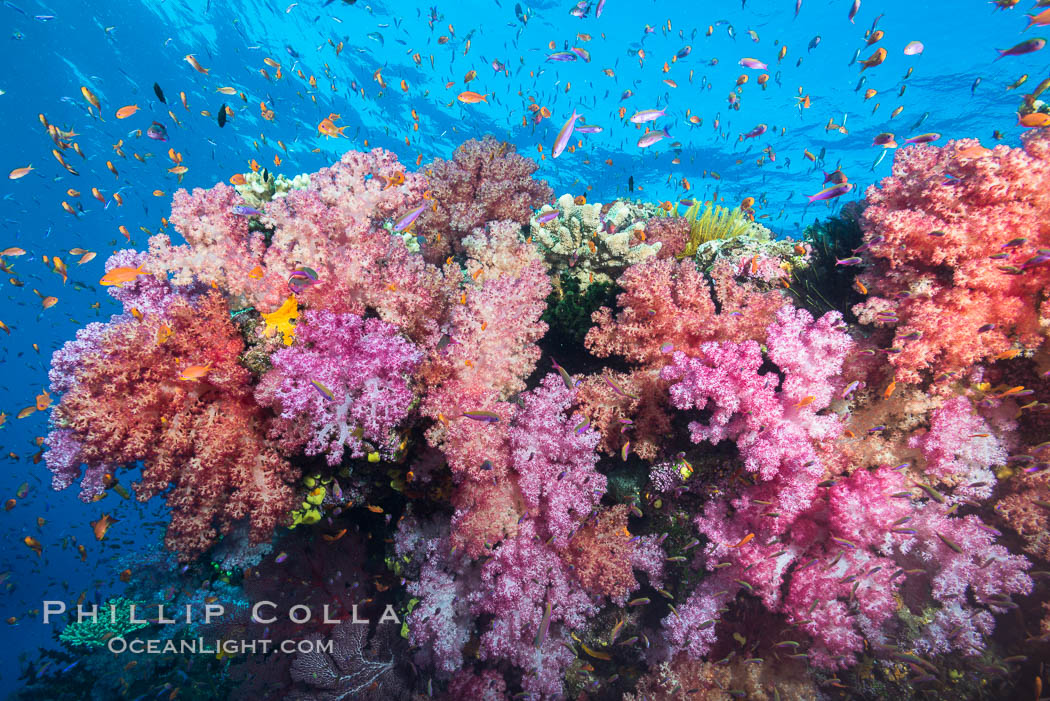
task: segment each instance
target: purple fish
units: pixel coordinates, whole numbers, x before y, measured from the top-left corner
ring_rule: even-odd
[[[334,400],[335,396],[333,392],[323,384],[316,380],[310,380],[311,384],[317,389],[320,394],[330,401]]]
[[[684,58],[689,55],[691,51],[691,45],[686,45],[676,53],[676,58],[680,59]]]
[[[600,18],[603,12],[607,0],[599,0],[596,10],[596,18]]]
[[[505,64],[504,64],[498,60],[494,59],[491,63],[493,70],[497,73],[502,72],[505,68]]]
[[[559,214],[558,210],[554,210],[549,212],[542,214],[536,217],[536,221],[540,224],[545,224],[557,218]]]
[[[423,212],[426,206],[426,202],[410,212],[395,224],[394,229],[395,232],[400,232],[409,228]]]
[[[592,134],[597,133],[601,133],[604,129],[600,126],[594,125],[580,125],[573,130],[577,133]]]
[[[849,183],[843,183],[826,188],[815,194],[807,197],[811,203],[817,201],[826,201],[840,196],[850,192],[853,188],[853,184]]]
[[[477,411],[470,411],[462,413],[461,416],[485,423],[494,423],[499,422],[500,418],[498,414],[488,411],[479,410]]]
[[[764,70],[768,68],[767,64],[753,58],[748,58],[744,57],[739,61],[739,65],[747,68],[759,70]]]
[[[854,0],[854,1],[849,12],[848,18],[851,23],[854,23],[854,19],[858,12],[861,4],[861,0]]]
[[[552,151],[552,158],[557,158],[566,148],[574,130],[575,123],[581,116],[574,110],[571,117],[563,126],[557,136]]]
[[[232,213],[239,216],[260,216],[261,212],[247,205],[234,205],[231,209]]]
[[[913,137],[905,140],[904,143],[909,144],[920,144],[929,143],[938,140],[942,135],[938,133],[928,133]]]
[[[577,54],[570,51],[564,51],[551,54],[547,57],[547,61],[566,62],[576,61],[578,57]]]
[[[801,8],[802,4],[802,0],[796,0],[796,5],[795,10],[794,17],[797,18]]]
[[[626,89],[628,90],[624,90],[621,96],[620,101],[622,101],[629,98],[633,95],[633,91]]]
[[[652,145],[665,138],[671,137],[666,127],[662,131],[656,132],[657,131],[650,132],[642,136],[637,142],[637,146],[641,148],[645,148]]]
[[[629,121],[635,124],[640,124],[655,120],[666,115],[666,108],[658,109],[641,110],[630,117]]]
[[[1016,56],[1031,53],[1043,49],[1047,43],[1045,39],[1041,38],[1035,38],[1024,41],[1006,50],[999,50],[999,56],[995,59],[996,61],[1005,56]]]
[[[580,58],[589,63],[591,59],[590,55],[588,51],[582,48],[578,47],[574,47],[570,50],[574,53]]]
[[[754,138],[759,136],[765,133],[768,129],[767,124],[761,123],[749,132],[743,135],[742,139]]]
[[[154,121],[150,127],[149,126],[146,132],[147,136],[151,139],[161,141],[167,141],[168,136],[167,135],[166,127],[161,123]]]

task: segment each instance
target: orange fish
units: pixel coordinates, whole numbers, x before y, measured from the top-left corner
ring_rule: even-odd
[[[179,379],[185,381],[191,381],[201,379],[210,371],[211,363],[206,364],[208,365],[195,365],[187,367],[180,375]]]
[[[230,177],[229,182],[234,185],[246,185],[246,180],[243,174],[237,173]]]
[[[262,267],[257,264],[249,273],[248,275],[250,279],[261,279],[264,275],[264,271]]]
[[[814,395],[807,395],[794,405],[795,408],[799,408],[807,406],[816,400]]]
[[[140,266],[135,268],[127,267],[117,267],[110,270],[100,279],[100,285],[107,286],[112,285],[118,287],[122,287],[125,283],[133,281],[140,275],[147,274]]]
[[[42,546],[38,540],[30,536],[26,536],[23,540],[26,546],[34,551],[39,558],[42,553]]]
[[[321,121],[318,126],[318,132],[328,137],[338,138],[340,136],[345,136],[344,131],[347,126],[339,127],[335,126],[335,120],[339,119],[340,115],[331,112],[328,117]]]
[[[42,298],[41,304],[43,309],[47,309],[53,307],[58,302],[58,298],[53,296],[47,296]]]
[[[39,411],[45,411],[50,405],[52,400],[47,390],[43,390],[41,394],[36,396],[36,409]]]
[[[203,68],[192,53],[188,55],[183,58],[188,62],[194,69],[203,74],[208,74],[210,69]]]
[[[1050,126],[1050,114],[1038,112],[1034,112],[1018,118],[1018,124],[1028,128],[1035,128]]]
[[[336,533],[331,535],[327,534],[322,534],[323,539],[328,542],[334,542],[340,539],[346,534],[347,530],[345,527]]]
[[[487,93],[483,95],[472,91],[462,91],[457,97],[458,100],[466,104],[475,104],[481,102],[487,103]]]
[[[737,548],[741,547],[751,541],[755,537],[755,533],[749,533],[740,540],[740,541],[733,545],[728,546],[726,547],[733,548]]]
[[[23,177],[33,170],[33,168],[30,163],[30,165],[13,169],[9,174],[9,179],[15,180]]]
[[[138,105],[129,105],[122,107],[116,111],[116,119],[124,119],[130,117],[136,113],[139,109]]]
[[[993,151],[982,146],[978,143],[977,145],[963,148],[958,148],[956,151],[956,158],[972,158],[977,159],[992,155]]]
[[[868,68],[877,66],[883,63],[887,56],[887,52],[885,48],[880,47],[867,59],[859,62],[862,66],[861,73]]]
[[[884,392],[884,398],[887,399],[894,393],[896,386],[895,380],[889,383]]]
[[[100,541],[104,538],[110,526],[118,522],[118,520],[107,514],[103,514],[98,520],[90,522],[93,532],[97,540]]]

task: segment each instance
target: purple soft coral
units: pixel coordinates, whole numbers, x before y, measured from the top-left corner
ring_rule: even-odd
[[[272,357],[273,369],[264,376],[256,392],[259,404],[275,407],[279,414],[274,428],[283,449],[290,452],[303,447],[308,455],[326,453],[329,464],[339,464],[346,449],[357,459],[365,455],[365,439],[390,453],[397,444],[389,434],[407,414],[414,395],[408,382],[421,360],[422,354],[391,325],[377,319],[365,320],[353,314],[337,314],[327,311],[308,311],[303,313],[303,323],[297,326],[295,346],[278,351]]]
[[[555,547],[562,547],[575,529],[599,503],[606,487],[606,477],[594,469],[598,459],[595,450],[599,437],[593,429],[574,430],[583,417],[567,414],[575,393],[553,372],[545,378],[540,387],[522,396],[524,407],[518,414],[509,433],[514,468],[518,475],[518,486],[530,511],[544,523],[547,532],[540,535],[545,539],[552,537]]]

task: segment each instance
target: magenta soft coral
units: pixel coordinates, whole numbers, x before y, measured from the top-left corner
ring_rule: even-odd
[[[245,344],[230,322],[225,302],[214,292],[193,304],[181,298],[172,302],[166,315],[112,325],[99,338],[95,349],[80,356],[80,370],[54,411],[53,426],[74,432],[61,434],[63,443],[73,440],[80,442],[79,459],[91,466],[143,462],[143,480],[135,487],[142,501],[165,491],[172,516],[166,543],[184,559],[198,555],[241,519],[250,519],[252,541],[266,541],[294,504],[291,484],[299,474],[266,441],[267,418],[251,397],[251,374],[237,362]],[[209,366],[207,373],[197,381],[181,382],[179,376],[190,365]],[[163,323],[175,333],[162,340],[157,335]]]
[[[482,567],[480,586],[469,594],[474,615],[490,614],[494,617],[481,636],[479,655],[481,659],[506,660],[525,671],[522,682],[525,690],[538,695],[556,697],[563,693],[563,673],[576,658],[563,643],[569,641],[568,632],[586,627],[588,618],[597,613],[597,609],[577,583],[567,566],[552,548],[541,541],[528,520],[515,538],[505,541]],[[545,637],[537,635],[548,604],[551,611]]]
[[[924,373],[959,372],[978,362],[988,361],[1011,348],[1033,349],[1043,342],[1045,321],[1040,308],[1041,293],[1050,283],[1050,264],[1033,262],[1040,248],[1050,247],[1050,230],[1044,225],[1050,215],[1050,137],[1034,129],[1023,136],[1023,148],[995,147],[990,155],[974,158],[958,153],[977,144],[972,140],[951,141],[943,147],[913,146],[898,151],[892,175],[867,191],[868,206],[864,213],[865,241],[876,268],[860,276],[872,296],[854,310],[866,324],[876,322],[868,309],[888,306],[894,308],[900,321],[878,322],[894,328],[891,345],[901,350],[889,356],[899,381],[918,382]]]
[[[414,396],[410,383],[423,355],[412,343],[398,334],[396,328],[378,319],[363,319],[357,315],[320,310],[303,312],[293,346],[279,350],[271,356],[272,369],[263,376],[254,394],[260,405],[273,407],[279,418],[274,422],[273,431],[285,452],[290,454],[301,448],[309,455],[326,454],[329,465],[339,464],[347,450],[355,458],[364,457],[366,440],[389,457],[399,443],[392,433],[405,418]]]
[[[523,395],[523,406],[512,424],[509,435],[512,462],[519,489],[532,517],[543,524],[538,533],[544,540],[551,539],[556,548],[563,548],[574,531],[599,503],[606,487],[606,477],[594,469],[599,457],[594,450],[598,440],[597,432],[589,429],[573,430],[583,417],[569,412],[576,392],[567,388],[558,375],[548,374],[537,388]]]

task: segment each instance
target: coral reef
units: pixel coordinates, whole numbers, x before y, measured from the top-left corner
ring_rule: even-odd
[[[954,692],[1012,689],[1013,663],[1050,638],[1046,606],[1050,511],[1046,322],[1050,240],[1045,233],[1050,137],[1032,131],[1020,149],[975,150],[970,141],[902,148],[892,176],[868,192],[869,203],[809,228],[801,242],[776,238],[746,210],[694,202],[681,217],[675,205],[553,196],[530,160],[492,138],[464,143],[451,157],[413,172],[388,151],[350,152],[329,167],[291,181],[266,173],[245,175],[244,184],[174,194],[169,232],[154,235],[147,251],[118,250],[105,265],[120,314],[85,326],[52,356],[50,429],[42,454],[57,490],[78,484],[84,502],[122,492],[122,472],[142,466],[135,497],[164,496],[170,516],[163,565],[136,572],[126,600],[158,596],[194,607],[223,596],[236,618],[218,629],[223,639],[331,642],[332,649],[215,660],[243,698],[822,698],[840,684],[864,698],[906,698],[934,683]],[[251,623],[244,614],[258,601],[325,609],[326,621]],[[109,634],[70,625],[60,640],[70,649]],[[134,694],[154,697],[173,690],[133,681]],[[200,673],[187,682],[202,699],[210,682]],[[121,681],[107,679],[97,693],[121,694]],[[167,682],[167,671],[144,661],[141,668]],[[1006,614],[1043,624],[1002,625]]]

